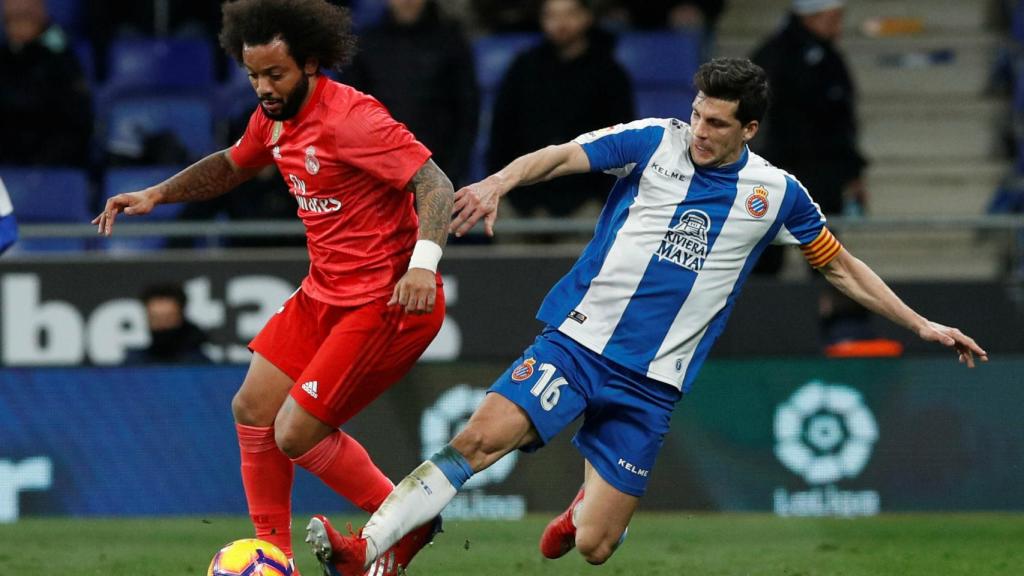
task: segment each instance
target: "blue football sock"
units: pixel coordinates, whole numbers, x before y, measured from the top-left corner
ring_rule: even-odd
[[[442,472],[457,492],[463,485],[474,473],[468,461],[456,450],[449,444],[428,459],[435,464]]]

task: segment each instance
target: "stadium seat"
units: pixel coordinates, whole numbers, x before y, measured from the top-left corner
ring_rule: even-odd
[[[636,114],[638,118],[676,118],[689,123],[691,105],[696,92],[690,88],[662,88],[660,89],[638,89],[634,91],[636,106]]]
[[[97,78],[95,60],[92,44],[86,40],[76,40],[71,43],[72,50],[80,65],[84,75],[90,86],[95,86]]]
[[[696,32],[680,31],[676,32],[631,32],[620,35],[616,45],[615,56],[631,75],[635,89],[662,87],[689,88],[692,84],[692,78],[700,64],[701,39]]]
[[[477,81],[481,91],[487,92],[496,90],[507,69],[518,54],[528,48],[540,42],[540,35],[532,33],[521,33],[519,34],[504,34],[481,37],[473,43],[473,50]]]
[[[384,16],[387,10],[387,0],[355,0],[351,5],[351,13],[354,27],[358,30],[372,26],[379,22]]]
[[[61,26],[61,28],[73,36],[77,35],[85,29],[85,16],[82,6],[84,2],[81,0],[46,0],[47,9],[52,20]]]
[[[1010,31],[1011,38],[1019,44],[1024,44],[1024,0],[1017,0],[1014,4],[1013,9],[1011,14]]]
[[[88,223],[93,216],[91,208],[92,191],[86,174],[83,170],[68,168],[36,168],[1,166],[0,173],[11,199],[17,221],[22,224],[33,223]],[[41,239],[21,239],[11,251],[76,251],[86,248],[86,238],[61,238]]]
[[[101,191],[101,202],[105,203],[107,199],[120,193],[137,191],[149,187],[166,179],[180,171],[183,167],[175,166],[147,166],[139,167],[112,168],[107,171]],[[115,234],[112,238],[102,240],[99,246],[113,252],[132,252],[159,249],[167,243],[163,237],[119,237]],[[157,205],[150,214],[141,216],[121,217],[120,222],[131,222],[166,221],[175,220],[185,207],[183,203]]]
[[[187,150],[190,160],[196,160],[214,151],[213,113],[209,102],[203,97],[169,95],[171,96],[127,96],[112,100],[106,114],[106,130],[104,140],[105,147],[108,152],[125,157],[136,158],[141,156],[145,137],[166,131],[174,135]]]
[[[242,115],[249,116],[255,109],[258,104],[258,100],[249,80],[246,69],[232,60],[227,63],[227,76],[224,82],[216,91],[216,114],[218,119],[227,122],[232,121]],[[241,134],[233,134],[229,137],[236,138]]]
[[[214,73],[213,48],[209,41],[202,39],[164,38],[122,38],[111,42],[108,51],[108,82],[104,89],[110,98],[129,91],[148,92],[173,90],[198,92],[211,89],[214,83]]]

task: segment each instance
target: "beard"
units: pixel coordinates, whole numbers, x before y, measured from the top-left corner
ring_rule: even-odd
[[[291,93],[282,100],[282,106],[280,112],[276,113],[271,113],[261,104],[260,109],[267,118],[274,121],[281,121],[288,120],[297,115],[309,89],[309,77],[303,74],[301,79]],[[261,103],[267,100],[261,99]]]

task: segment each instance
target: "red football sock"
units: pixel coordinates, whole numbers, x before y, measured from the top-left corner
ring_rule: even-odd
[[[339,430],[329,435],[307,452],[293,461],[317,476],[327,485],[348,500],[362,509],[371,513],[377,510],[393,489],[393,484],[372,461],[364,448],[355,439]]]
[[[289,558],[293,557],[291,542],[291,493],[294,474],[294,467],[291,460],[276,446],[273,427],[255,427],[235,423],[241,454],[241,473],[250,515],[255,528],[256,537],[269,542],[281,549]]]

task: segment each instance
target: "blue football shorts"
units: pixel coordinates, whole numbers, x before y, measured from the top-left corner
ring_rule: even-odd
[[[500,394],[525,410],[539,434],[540,441],[522,448],[527,453],[541,447],[568,425],[582,415],[583,421],[572,442],[606,482],[625,493],[639,497],[645,492],[651,471],[669,428],[674,407],[683,394],[676,388],[627,369],[586,348],[554,329],[547,328],[511,367],[495,381],[489,391]]]

